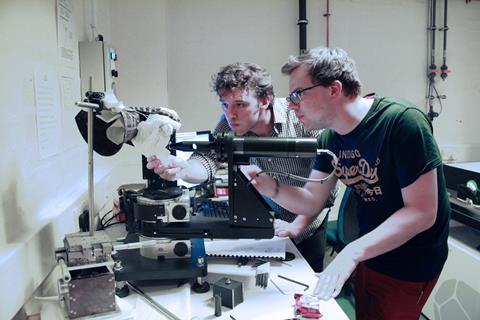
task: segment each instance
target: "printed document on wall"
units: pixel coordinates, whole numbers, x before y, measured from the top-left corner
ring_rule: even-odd
[[[60,151],[61,143],[61,122],[60,91],[57,73],[54,67],[41,64],[36,64],[34,72],[34,81],[35,101],[36,113],[37,135],[40,158],[44,159],[54,155]]]
[[[57,39],[59,51],[60,63],[69,65],[73,62],[75,53],[77,40],[75,37],[74,23],[72,15],[73,8],[73,4],[72,0],[57,0]]]

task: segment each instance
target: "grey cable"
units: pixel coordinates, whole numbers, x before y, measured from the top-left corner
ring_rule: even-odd
[[[293,174],[274,170],[263,170],[254,175],[253,177],[249,179],[248,184],[249,184],[257,177],[261,174],[273,173],[278,175],[285,176],[292,179],[304,182],[309,182],[320,183],[322,184],[329,179],[334,175],[335,169],[338,163],[338,159],[334,153],[329,150],[323,149],[318,149],[317,151],[317,155],[323,154],[327,154],[331,156],[333,158],[334,162],[333,169],[327,177],[319,179],[307,178]]]

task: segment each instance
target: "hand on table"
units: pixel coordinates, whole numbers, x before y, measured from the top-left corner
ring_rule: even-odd
[[[357,263],[354,258],[353,252],[351,248],[347,245],[326,268],[323,272],[316,274],[318,280],[314,291],[314,295],[323,300],[328,300],[331,298],[335,298],[340,292],[343,286],[355,269],[357,265]]]
[[[299,224],[294,222],[290,223],[279,219],[276,219],[274,223],[275,235],[277,236],[294,238],[301,234],[305,229],[305,226]]]

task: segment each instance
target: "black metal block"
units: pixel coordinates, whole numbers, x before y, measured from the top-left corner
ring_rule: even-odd
[[[223,278],[213,284],[213,296],[220,295],[221,299],[221,305],[233,309],[237,305],[243,302],[243,287],[242,283],[228,278]]]

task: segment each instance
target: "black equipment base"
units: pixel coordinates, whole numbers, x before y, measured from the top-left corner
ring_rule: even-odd
[[[114,257],[114,261],[121,260],[122,269],[114,269],[115,281],[122,281],[163,280],[174,280],[195,279],[199,277],[206,277],[207,273],[207,263],[206,256],[203,244],[203,239],[192,239],[192,252],[191,257],[168,259],[152,259],[141,256],[140,249],[122,250],[118,251]],[[127,237],[127,243],[138,240],[138,236],[130,233]]]

